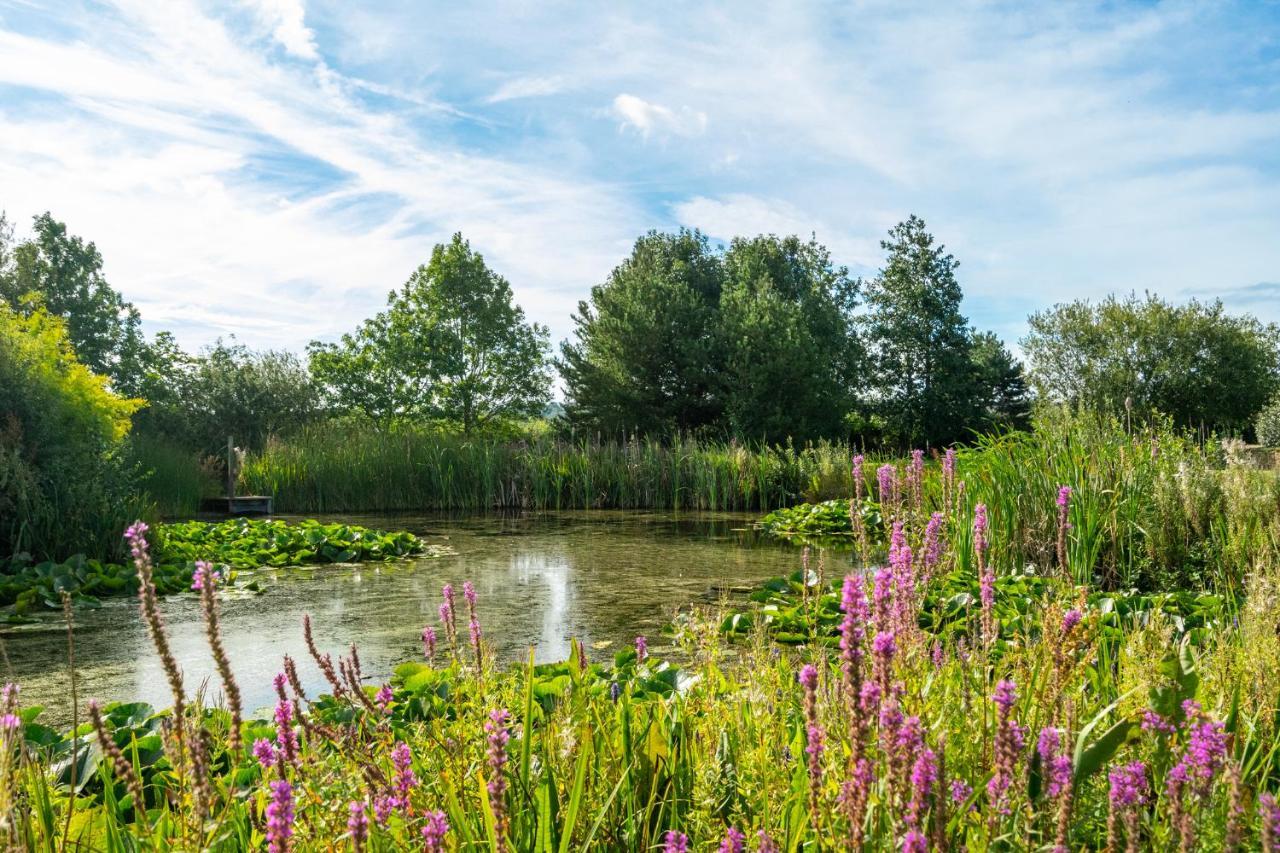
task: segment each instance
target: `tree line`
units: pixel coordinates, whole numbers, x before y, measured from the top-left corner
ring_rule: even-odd
[[[1150,295],[1064,303],[1031,315],[1023,347],[1025,367],[993,333],[974,328],[963,314],[957,261],[915,215],[893,227],[882,242],[885,261],[875,276],[856,278],[812,237],[761,235],[714,246],[700,231],[649,232],[572,313],[573,333],[553,352],[547,328],[527,320],[508,283],[460,234],[433,249],[428,260],[387,297],[385,308],[333,342],[312,342],[305,357],[221,341],[197,354],[184,352],[168,332],[144,336],[138,312],[105,279],[101,252],[47,213],[34,218],[31,236],[20,240],[0,213],[0,298],[14,317],[48,316],[61,322],[74,356],[124,398],[146,401],[133,416],[134,430],[207,452],[220,446],[228,432],[250,447],[324,417],[360,419],[382,428],[421,422],[470,434],[501,432],[548,412],[557,373],[562,383],[564,415],[553,422],[567,437],[699,436],[771,443],[829,438],[888,448],[946,445],[992,429],[1024,427],[1034,399],[1128,414],[1160,411],[1186,427],[1240,434],[1280,387],[1280,337],[1275,326],[1227,313],[1218,302],[1175,305]]]

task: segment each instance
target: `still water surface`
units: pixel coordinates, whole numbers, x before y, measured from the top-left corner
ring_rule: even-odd
[[[456,555],[394,563],[290,569],[261,574],[261,594],[229,590],[221,602],[223,634],[247,711],[263,708],[275,700],[270,681],[286,653],[294,657],[309,693],[321,692],[324,680],[306,651],[301,630],[302,614],[311,613],[318,647],[336,655],[357,642],[365,673],[376,683],[386,679],[395,663],[421,658],[420,628],[436,623],[442,583],[453,582],[461,602],[462,580],[475,582],[485,637],[501,660],[522,659],[533,645],[539,661],[564,659],[572,636],[584,639],[594,656],[608,657],[638,634],[649,635],[652,653],[663,654],[660,631],[680,606],[717,600],[727,588],[745,586],[798,568],[798,550],[765,540],[749,528],[753,516],[734,514],[682,514],[639,512],[568,512],[504,517],[358,516],[331,518],[383,529],[406,529],[454,549]],[[172,704],[164,677],[132,597],[107,600],[100,609],[76,612],[76,658],[81,709],[87,698]],[[22,685],[24,705],[45,705],[45,724],[66,724],[71,717],[65,630],[60,620],[52,616],[2,633],[12,678]],[[209,653],[197,597],[191,594],[162,599],[162,612],[190,691],[208,679],[209,700],[216,700],[220,689]]]

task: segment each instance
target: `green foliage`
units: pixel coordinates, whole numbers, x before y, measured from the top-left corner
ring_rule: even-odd
[[[0,300],[16,311],[27,312],[40,309],[64,320],[68,339],[79,361],[97,374],[109,377],[116,389],[129,397],[137,393],[131,382],[146,349],[137,310],[117,293],[103,277],[103,259],[95,244],[68,233],[67,227],[47,213],[34,217],[32,238],[13,245],[12,230],[0,216]]]
[[[404,418],[435,418],[458,425],[466,435],[496,422],[540,414],[550,397],[547,329],[526,322],[523,310],[514,304],[508,281],[488,268],[483,258],[457,233],[449,244],[435,246],[429,263],[419,268],[401,290],[389,294],[387,309],[335,344],[311,343],[311,372],[326,390],[336,411],[359,412],[383,424]]]
[[[926,231],[924,221],[913,216],[890,230],[889,239],[880,244],[889,254],[878,276],[863,285],[868,313],[863,317],[865,342],[869,351],[872,379],[868,408],[881,422],[888,443],[903,448],[916,445],[938,446],[966,439],[1015,402],[1003,398],[1016,392],[1016,368],[1009,354],[998,352],[994,339],[982,338],[977,354],[965,317],[960,314],[961,289],[954,272],[959,263]]]
[[[101,557],[113,553],[127,518],[143,511],[129,492],[120,457],[121,445],[140,401],[119,398],[107,386],[107,382],[75,359],[63,322],[40,309],[22,315],[0,303],[0,557],[27,551],[39,558],[58,557],[76,549]]]
[[[1276,395],[1258,414],[1255,424],[1256,437],[1259,444],[1272,448],[1280,447],[1280,395]]]
[[[1083,300],[1059,305],[1029,317],[1030,332],[1021,343],[1029,361],[1031,383],[1041,398],[1119,415],[1130,409],[1144,417],[1155,411],[1170,416],[1180,426],[1235,434],[1250,427],[1253,417],[1280,386],[1280,333],[1274,325],[1264,325],[1252,316],[1237,317],[1226,314],[1221,302],[1174,305],[1148,293],[1143,299],[1131,294],[1121,299],[1111,295],[1095,305]]]
[[[424,546],[416,536],[404,531],[388,533],[353,525],[306,520],[296,523],[273,520],[236,518],[216,523],[192,521],[164,524],[157,527],[157,542],[161,559],[189,562],[204,560],[238,569],[336,562],[360,562],[397,559],[423,552]]]
[[[719,424],[724,405],[718,394],[723,360],[719,357],[714,333],[723,284],[723,265],[702,234],[683,230],[675,234],[648,233],[637,240],[630,256],[611,272],[605,283],[593,287],[589,301],[580,302],[574,318],[575,340],[563,343],[558,367],[565,383],[568,415],[579,430],[614,438],[631,433],[660,436],[701,431]]]

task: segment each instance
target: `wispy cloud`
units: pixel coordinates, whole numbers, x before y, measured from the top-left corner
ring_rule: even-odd
[[[660,104],[650,102],[630,94],[624,93],[615,97],[612,103],[612,112],[621,122],[622,128],[631,127],[643,136],[662,135],[694,136],[703,133],[707,126],[707,117],[705,113],[685,107],[675,110]]]
[[[531,315],[564,336],[570,310],[649,227],[699,226],[717,239],[763,232],[814,234],[856,271],[877,267],[883,231],[910,212],[919,214],[958,257],[973,319],[1016,338],[1028,309],[1112,290],[1221,296],[1229,307],[1280,320],[1280,303],[1253,295],[1255,282],[1275,282],[1280,260],[1280,62],[1274,50],[1280,10],[1263,4],[989,3],[697,4],[663,12],[614,5],[583,15],[552,4],[422,6],[412,0],[354,3],[326,0],[242,0],[238,7],[197,0],[120,0],[44,9],[0,0],[0,205],[14,217],[49,209],[104,249],[110,278],[158,325],[174,324],[194,343],[239,327],[251,343],[295,345],[344,330],[372,309],[447,234],[461,229],[512,282]]]

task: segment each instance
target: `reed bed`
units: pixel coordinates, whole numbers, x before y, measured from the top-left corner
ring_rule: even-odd
[[[683,438],[668,443],[641,439],[619,442],[569,441],[541,438],[518,441],[464,438],[431,430],[374,431],[328,424],[272,444],[246,461],[242,474],[245,490],[274,496],[280,512],[321,513],[352,511],[645,508],[700,510],[765,510],[802,500],[847,494],[851,486],[849,446],[840,443],[756,448],[730,442],[714,442]]]

